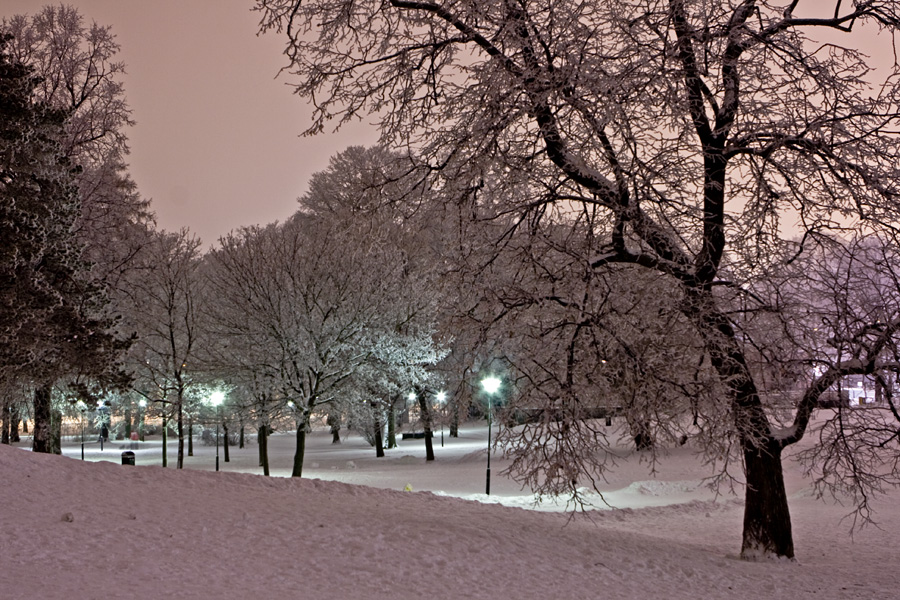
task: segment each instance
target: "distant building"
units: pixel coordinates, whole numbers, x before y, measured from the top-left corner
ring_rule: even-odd
[[[824,406],[834,406],[837,402],[837,398],[841,397],[840,405],[848,407],[856,407],[883,403],[883,388],[874,377],[867,375],[851,375],[842,379],[824,394],[820,404]]]

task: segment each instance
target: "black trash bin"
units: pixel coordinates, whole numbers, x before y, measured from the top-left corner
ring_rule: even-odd
[[[135,453],[131,451],[126,451],[121,454],[122,460],[122,465],[135,465]]]

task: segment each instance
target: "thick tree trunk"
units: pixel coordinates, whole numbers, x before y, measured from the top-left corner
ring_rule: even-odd
[[[51,453],[61,455],[61,433],[62,413],[58,410],[51,410]]]
[[[264,476],[270,476],[269,468],[268,445],[269,426],[265,424],[259,426],[258,431],[258,441],[260,465],[263,469]]]
[[[693,320],[705,340],[711,363],[721,379],[728,386],[736,433],[739,437],[743,454],[746,481],[745,502],[741,557],[750,561],[770,557],[794,559],[791,521],[785,489],[781,458],[781,446],[774,437],[753,378],[730,321],[717,310],[714,299],[706,292],[694,289],[687,295],[691,301],[685,314]]]
[[[33,451],[43,453],[52,453],[51,426],[51,385],[44,384],[35,389],[33,402],[34,408],[33,443]]]
[[[11,414],[10,423],[10,438],[12,443],[20,442],[19,427],[20,418],[19,415],[19,409],[17,405],[11,408],[10,416]],[[27,434],[27,421],[22,421],[23,431]]]
[[[298,424],[297,433],[297,444],[293,462],[292,477],[302,477],[303,464],[305,453],[305,446],[310,416],[308,412],[303,415],[301,422]]]
[[[756,386],[742,352],[735,339],[733,330],[725,318],[713,312],[708,321],[716,324],[716,334],[726,334],[724,342],[721,338],[711,349],[710,355],[716,370],[732,391],[732,406],[736,428],[743,451],[746,485],[741,557],[749,561],[772,557],[794,559],[791,523],[781,461],[781,446],[772,436],[771,426],[762,406]]]
[[[376,457],[380,458],[385,456],[383,437],[384,434],[383,429],[383,424],[380,418],[377,409],[374,414],[373,425],[373,436],[376,452]]]
[[[13,403],[8,406],[8,422],[5,421],[4,432],[6,432],[8,436],[8,443],[15,443],[20,441],[19,428],[20,419],[19,406]],[[23,422],[24,427],[27,434],[27,422]]]
[[[791,522],[783,475],[781,457],[781,447],[776,443],[772,442],[762,447],[747,446],[744,451],[744,459],[747,484],[745,494],[745,504],[741,558],[748,560],[757,560],[775,557],[794,559]]]

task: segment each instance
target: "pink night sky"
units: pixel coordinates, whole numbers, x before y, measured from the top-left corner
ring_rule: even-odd
[[[130,132],[130,171],[143,196],[150,199],[160,227],[171,231],[187,226],[210,246],[222,235],[240,226],[283,220],[295,211],[297,197],[304,193],[310,175],[327,167],[329,157],[350,145],[371,145],[377,138],[374,128],[366,123],[310,138],[299,137],[309,124],[310,110],[305,99],[293,94],[286,75],[275,78],[286,62],[283,56],[283,37],[273,33],[257,36],[259,13],[252,11],[254,0],[73,0],[65,3],[77,7],[85,20],[111,26],[121,46],[120,60],[127,64],[126,93],[137,124]],[[873,27],[854,31],[855,42],[867,52],[870,66],[888,65],[895,59],[891,39]],[[49,0],[3,0],[0,16],[38,12]],[[817,11],[833,10],[833,4],[807,0],[799,5],[813,17]],[[844,34],[817,30],[820,41],[848,42]]]
[[[308,126],[310,111],[304,99],[293,94],[286,75],[275,78],[284,63],[282,37],[272,34],[257,36],[259,14],[252,11],[253,0],[79,0],[63,3],[77,7],[86,21],[111,26],[121,47],[119,59],[126,63],[125,91],[137,125],[130,130],[130,172],[144,197],[150,199],[160,227],[172,231],[187,226],[210,246],[220,236],[237,227],[282,220],[296,211],[296,199],[304,192],[310,175],[327,167],[329,157],[349,145],[375,143],[375,129],[363,123],[335,134],[305,138],[298,135]],[[0,17],[35,13],[50,2],[43,0],[3,0]]]

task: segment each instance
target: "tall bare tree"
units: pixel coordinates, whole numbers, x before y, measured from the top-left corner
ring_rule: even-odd
[[[184,416],[191,386],[195,383],[200,368],[197,362],[200,337],[200,305],[204,298],[205,279],[200,276],[200,240],[185,230],[175,233],[160,232],[155,234],[146,252],[141,253],[141,267],[129,274],[127,290],[128,324],[134,327],[136,342],[132,351],[132,360],[139,390],[153,390],[148,400],[162,403],[162,410],[171,410],[175,418],[178,436],[177,468],[183,468],[185,432]]]

